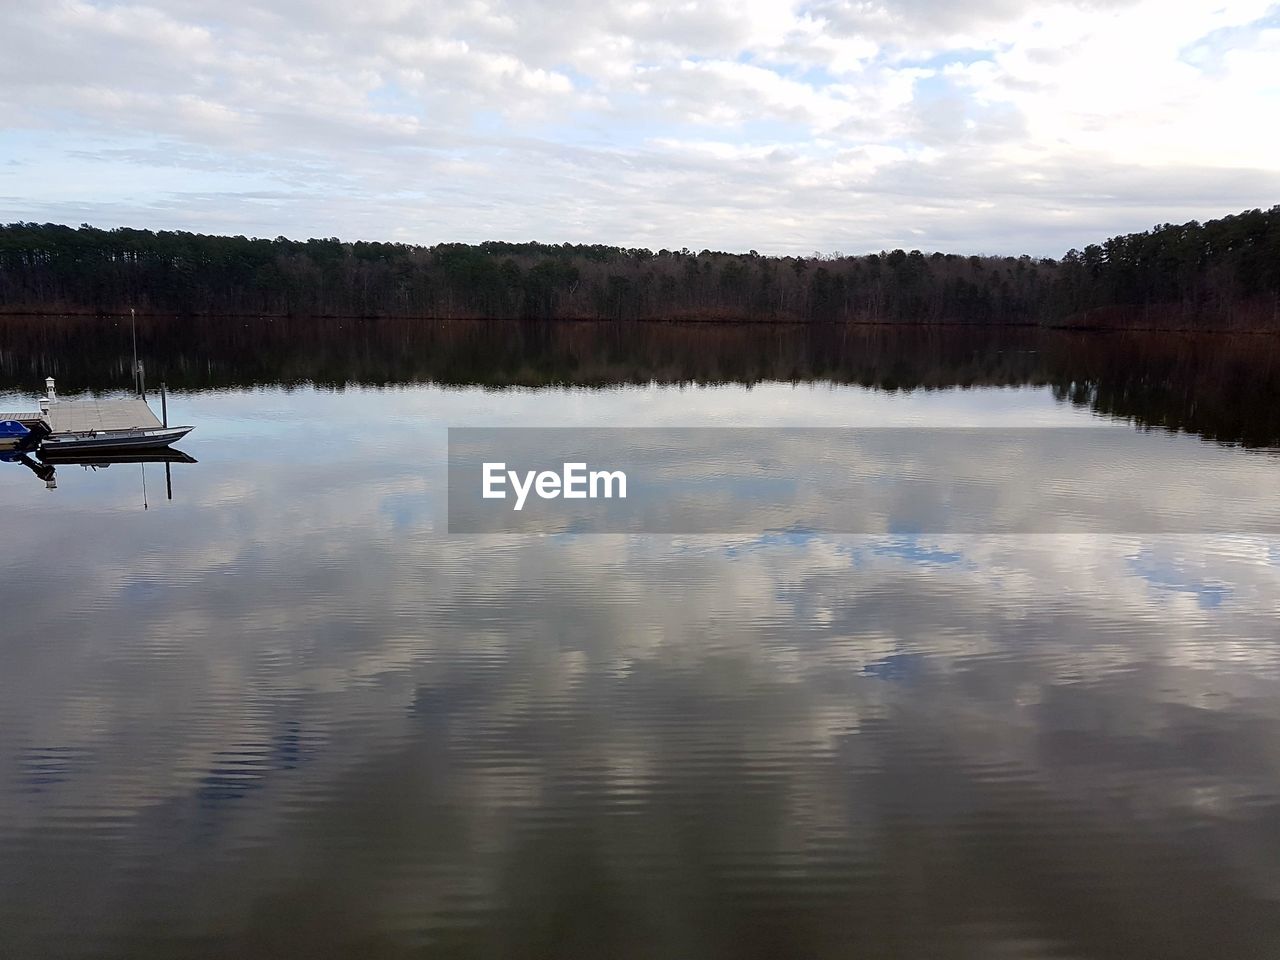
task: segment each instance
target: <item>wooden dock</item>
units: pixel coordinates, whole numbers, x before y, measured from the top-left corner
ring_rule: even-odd
[[[71,400],[58,400],[50,404],[45,419],[54,434],[91,432],[98,431],[160,428],[162,424],[145,401],[139,398],[113,399],[90,398]]]

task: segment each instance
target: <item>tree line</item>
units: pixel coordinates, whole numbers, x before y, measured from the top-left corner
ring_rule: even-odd
[[[108,230],[22,222],[0,226],[0,311],[7,313],[143,314],[276,317],[408,317],[498,319],[696,320],[1012,324],[1078,327],[1280,329],[1280,205],[1200,223],[1165,224],[1067,252],[1062,258],[964,256],[899,249],[861,256],[768,257],[750,253],[632,248],[597,245],[494,242],[429,246],[329,239],[257,239],[123,228]]]

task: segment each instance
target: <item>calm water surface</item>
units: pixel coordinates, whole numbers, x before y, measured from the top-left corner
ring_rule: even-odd
[[[0,957],[600,957],[1276,958],[1280,949],[1280,543],[1264,536],[448,536],[444,524],[447,426],[1082,426],[1183,429],[1255,465],[1276,442],[1276,345],[944,335],[652,329],[623,334],[579,325],[511,334],[455,325],[450,330],[325,330],[286,355],[259,328],[187,342],[164,326],[143,331],[151,376],[171,381],[170,420],[198,426],[183,448],[199,463],[165,465],[59,466],[54,491],[21,464],[0,464],[7,542],[0,569]],[[33,396],[51,364],[65,389],[118,387],[129,356],[92,327],[31,322],[0,336],[0,408]]]

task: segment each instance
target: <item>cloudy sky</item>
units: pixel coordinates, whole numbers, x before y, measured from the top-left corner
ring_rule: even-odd
[[[421,242],[529,239],[792,253],[866,252],[886,248],[1051,255],[1116,233],[1280,203],[1280,5],[1270,0],[1078,0],[1058,4],[1012,0],[734,0],[623,2],[612,0],[242,0],[224,4],[179,0],[140,3],[3,0],[0,4],[0,219],[174,228],[264,236],[329,236]]]

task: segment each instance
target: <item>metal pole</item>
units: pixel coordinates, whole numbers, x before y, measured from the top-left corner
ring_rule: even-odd
[[[130,308],[133,352],[133,375],[136,392],[141,393],[140,385],[140,375],[137,352],[136,323],[136,317],[135,308]]]
[[[167,394],[166,385],[163,381],[160,386],[162,409],[162,419],[163,425],[166,429],[168,426],[167,409]]]

